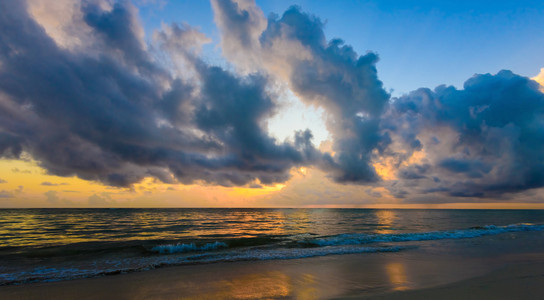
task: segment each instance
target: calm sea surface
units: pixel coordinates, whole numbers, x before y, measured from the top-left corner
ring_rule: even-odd
[[[444,243],[452,241],[472,241],[492,236],[532,235],[540,239],[544,230],[544,210],[378,210],[356,209],[10,209],[0,211],[0,285],[62,280],[98,276],[151,269],[163,266],[238,261],[289,259],[300,259],[317,256],[383,252],[413,251],[426,242]]]

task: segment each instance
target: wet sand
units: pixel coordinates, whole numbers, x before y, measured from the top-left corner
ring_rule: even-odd
[[[464,299],[468,300],[473,299],[515,299],[536,300],[544,299],[544,262],[526,263],[518,265],[512,265],[479,277],[431,288],[389,293],[371,296],[362,294],[345,297],[338,299],[364,299],[383,300],[412,299],[441,299],[445,300],[454,299]]]

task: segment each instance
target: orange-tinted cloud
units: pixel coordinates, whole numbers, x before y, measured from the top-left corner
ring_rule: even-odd
[[[540,84],[540,89],[543,93],[544,91],[544,68],[541,68],[540,73],[536,76],[532,78],[530,78],[534,80]]]

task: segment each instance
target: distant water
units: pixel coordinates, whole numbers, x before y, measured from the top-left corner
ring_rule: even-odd
[[[357,209],[10,209],[0,211],[0,285],[73,279],[153,269],[161,266],[239,261],[287,259],[300,259],[308,257],[343,254],[409,251],[417,248],[426,241],[466,240],[509,234],[534,234],[540,237],[544,227],[544,211],[538,210],[379,210]]]

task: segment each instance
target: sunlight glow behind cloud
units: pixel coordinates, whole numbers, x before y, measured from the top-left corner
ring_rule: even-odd
[[[540,73],[536,76],[532,78],[530,78],[534,80],[540,84],[540,89],[543,93],[544,91],[544,68],[541,68],[540,71]]]

